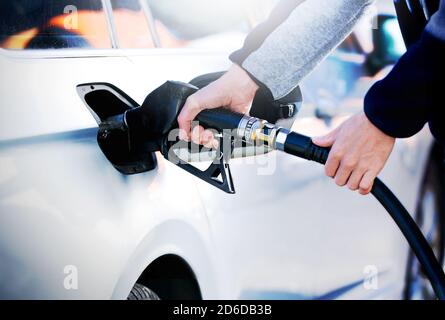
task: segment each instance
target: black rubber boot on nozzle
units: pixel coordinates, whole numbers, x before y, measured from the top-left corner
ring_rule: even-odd
[[[137,140],[141,139],[161,142],[164,137],[173,129],[178,128],[177,118],[185,103],[188,97],[197,91],[196,87],[186,83],[172,81],[168,81],[148,95],[141,107],[128,111],[125,118],[130,134],[131,139]]]

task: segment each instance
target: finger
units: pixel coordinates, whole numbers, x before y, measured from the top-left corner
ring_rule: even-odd
[[[348,181],[354,169],[354,167],[345,161],[343,160],[340,164],[340,166],[335,176],[335,183],[339,186],[345,186]]]
[[[201,144],[201,136],[204,131],[204,128],[200,126],[195,126],[192,130],[191,136],[191,140],[196,144]]]
[[[214,141],[213,143],[214,137],[214,135],[212,131],[208,130],[204,130],[201,135],[200,140],[200,144],[201,144],[208,148],[212,148],[214,145]]]
[[[352,173],[348,180],[347,185],[350,190],[355,191],[359,189],[359,185],[366,171],[366,169],[364,169],[357,167]]]
[[[183,129],[179,129],[179,139],[182,140],[189,142],[190,140],[189,136],[185,130]]]
[[[374,181],[376,177],[376,173],[375,173],[372,171],[367,171],[364,175],[359,185],[359,193],[363,195],[366,195],[370,193],[372,189]]]
[[[195,118],[202,110],[201,106],[193,95],[187,99],[185,104],[181,112],[178,117],[178,122],[180,130],[180,138],[184,140],[190,139],[191,135],[191,130],[192,122]]]
[[[312,138],[312,142],[317,145],[321,147],[331,147],[334,143],[335,142],[338,130],[338,128],[337,128],[326,135]]]
[[[333,178],[336,174],[339,167],[340,166],[341,156],[336,150],[332,150],[329,154],[327,161],[325,165],[325,174],[329,177]]]

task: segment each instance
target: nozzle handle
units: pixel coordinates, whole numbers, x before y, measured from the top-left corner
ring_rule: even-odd
[[[200,125],[207,129],[214,129],[220,132],[226,129],[232,130],[237,129],[240,123],[244,116],[243,114],[237,113],[229,110],[225,108],[217,108],[215,109],[207,109],[198,114],[196,118]]]

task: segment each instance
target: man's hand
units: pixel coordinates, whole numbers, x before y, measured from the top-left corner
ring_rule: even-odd
[[[201,126],[195,126],[192,131],[191,125],[193,120],[202,110],[222,107],[226,107],[236,112],[243,113],[247,113],[254,98],[255,94],[259,87],[240,66],[233,65],[226,74],[216,81],[210,84],[189,97],[186,102],[183,109],[178,117],[178,121],[180,129],[180,138],[183,140],[191,140],[198,144],[202,144],[208,147],[217,147],[217,141],[215,140],[212,132],[208,130],[204,130]]]
[[[392,151],[395,142],[394,138],[387,135],[381,131],[371,123],[363,112],[362,112],[349,119],[340,126],[325,136],[312,139],[315,144],[322,147],[332,147],[325,167],[325,171],[327,176],[334,178],[337,185],[342,186],[347,185],[352,190],[358,190],[363,195],[368,194],[371,190],[375,179],[383,168]]]

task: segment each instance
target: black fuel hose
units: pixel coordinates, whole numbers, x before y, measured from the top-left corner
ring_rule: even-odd
[[[391,216],[408,242],[420,263],[426,276],[428,277],[436,295],[441,300],[445,300],[445,276],[441,266],[424,236],[409,213],[392,191],[378,178],[376,178],[371,192],[387,211]],[[291,131],[287,136],[284,146],[284,151],[289,154],[302,158],[320,163],[324,165],[328,158],[329,152],[329,148],[320,147],[312,143],[312,139],[303,135]]]
[[[330,149],[326,148],[320,147],[312,143],[312,139],[306,136],[277,127],[266,123],[262,120],[246,116],[220,108],[219,109],[207,110],[202,111],[197,117],[200,124],[207,128],[212,128],[221,131],[225,129],[238,129],[244,132],[243,137],[249,136],[254,130],[258,130],[262,131],[263,135],[272,134],[271,128],[275,128],[275,145],[271,145],[272,148],[280,150],[292,155],[308,160],[317,162],[324,165],[327,161]],[[424,272],[431,284],[437,297],[441,300],[445,300],[445,275],[441,266],[424,236],[409,213],[398,199],[386,185],[378,178],[376,178],[371,192],[387,211],[393,219],[406,239],[421,265]],[[277,141],[280,135],[286,139],[282,142]]]

